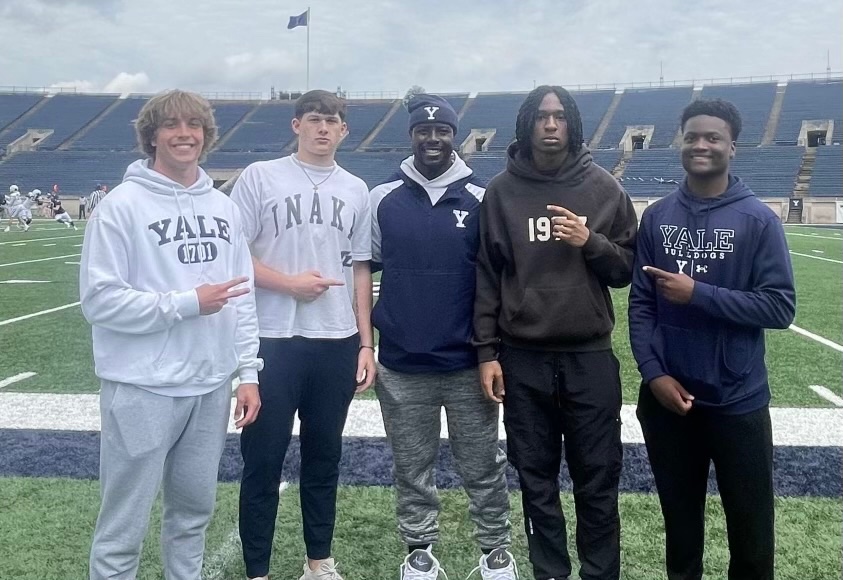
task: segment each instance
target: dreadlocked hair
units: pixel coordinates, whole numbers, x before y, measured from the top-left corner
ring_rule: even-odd
[[[530,92],[520,107],[516,119],[516,141],[518,148],[528,159],[532,159],[532,135],[538,115],[538,110],[542,100],[548,93],[554,93],[558,98],[564,109],[564,114],[567,125],[569,151],[575,155],[581,150],[583,143],[583,133],[581,116],[577,104],[568,91],[560,86],[541,85]]]

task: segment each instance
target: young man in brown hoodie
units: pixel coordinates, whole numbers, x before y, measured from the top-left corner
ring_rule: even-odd
[[[618,362],[610,341],[615,318],[609,288],[630,284],[637,219],[631,202],[614,177],[593,162],[590,151],[583,144],[581,118],[575,102],[565,88],[542,85],[531,92],[521,106],[516,123],[516,142],[509,146],[507,168],[490,182],[480,216],[480,243],[474,324],[482,384],[489,398],[503,403],[509,459],[519,473],[529,550],[536,580],[567,580],[572,574],[558,484],[563,445],[572,481],[577,519],[577,547],[583,580],[617,580],[620,576],[618,485],[622,462],[620,433],[621,387]]]

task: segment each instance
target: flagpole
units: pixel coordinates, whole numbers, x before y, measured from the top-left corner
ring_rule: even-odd
[[[308,7],[307,12],[307,42],[306,71],[306,91],[309,91],[310,65],[309,50],[310,52],[310,38],[311,18],[310,7]]]

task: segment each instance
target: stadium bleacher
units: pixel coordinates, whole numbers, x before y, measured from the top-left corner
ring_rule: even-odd
[[[144,97],[135,98],[131,97],[120,101],[117,106],[113,109],[94,126],[71,145],[71,150],[131,151],[137,145],[134,128],[134,122],[148,98]]]
[[[649,147],[654,148],[669,147],[677,134],[682,109],[691,101],[692,87],[641,89],[627,89],[624,93],[599,146],[606,148],[618,147],[628,126],[645,125],[654,125],[654,131]]]
[[[808,194],[812,196],[833,197],[843,197],[843,151],[840,145],[834,146],[818,147],[816,151],[816,159],[809,185]]]
[[[10,94],[0,94],[0,132],[4,129],[11,123],[39,102],[44,97],[39,94],[16,93]]]
[[[53,134],[43,140],[39,148],[46,150],[51,150],[56,148],[64,141],[82,128],[116,100],[117,95],[72,95],[58,94],[51,98],[44,105],[27,117],[10,124],[0,135],[0,147],[5,147],[25,134],[30,129],[53,129]]]
[[[735,86],[719,85],[705,86],[701,93],[701,99],[722,99],[732,102],[740,112],[743,123],[743,128],[737,142],[737,146],[755,146],[760,145],[775,98],[776,88],[776,83],[764,83],[762,84],[736,85]]]
[[[54,135],[38,145],[37,150],[0,157],[0,182],[20,184],[23,189],[46,188],[58,182],[67,193],[89,192],[96,182],[118,184],[128,163],[142,155],[137,150],[132,124],[147,97],[133,95],[115,102],[116,96],[60,94],[50,98],[39,94],[1,94],[0,99],[0,124],[10,122],[9,129],[0,133],[0,147],[21,136],[29,127],[55,130]],[[758,147],[768,121],[777,86],[773,84],[704,86],[701,98],[724,98],[736,103],[745,121],[733,169],[762,197],[791,196],[805,148],[786,145],[781,135],[796,135],[803,119],[835,119],[835,135],[840,132],[840,101],[843,97],[843,84],[838,81],[827,83],[792,82],[787,86],[775,147]],[[593,151],[595,162],[612,172],[624,152],[616,147],[628,125],[653,124],[656,128],[648,150],[635,150],[620,178],[630,195],[654,197],[670,192],[683,176],[678,150],[669,148],[676,134],[680,110],[691,100],[691,87],[658,89],[629,89],[623,94],[600,144],[608,148]],[[211,152],[204,166],[213,171],[238,170],[255,161],[280,157],[295,138],[289,125],[295,106],[289,102],[217,101],[213,103],[223,144]],[[370,187],[388,178],[410,152],[406,112],[401,106],[377,132],[366,151],[357,151],[397,102],[381,101],[349,101],[350,134],[342,144],[337,157],[340,164],[365,180]],[[486,181],[505,168],[505,147],[514,137],[516,113],[526,94],[480,93],[467,107],[457,142],[473,128],[498,130],[488,150],[466,156],[468,164]],[[808,195],[843,196],[840,147],[819,147]],[[573,92],[582,113],[585,139],[591,137],[614,99],[614,90]],[[466,105],[467,94],[448,96],[455,109],[460,110]],[[69,151],[52,151],[71,136]],[[19,117],[35,106],[39,107],[24,119]]]
[[[777,144],[786,145],[796,145],[803,120],[834,120],[834,127],[832,142],[840,145],[843,126],[843,111],[841,107],[843,100],[843,81],[837,80],[829,82],[791,82],[787,85],[784,97],[775,140]]]
[[[258,105],[254,114],[240,125],[220,147],[221,151],[243,151],[264,152],[271,151],[280,152],[286,144],[290,142],[294,136],[290,123],[294,113],[294,105],[290,103],[267,102]]]

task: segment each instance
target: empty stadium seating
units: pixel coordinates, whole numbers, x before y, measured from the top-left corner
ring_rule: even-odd
[[[776,90],[776,83],[765,83],[733,86],[717,85],[704,87],[701,94],[701,98],[706,99],[720,98],[731,102],[736,106],[741,115],[743,127],[737,141],[738,147],[747,145],[756,146],[760,144],[774,101]]]
[[[356,149],[387,113],[394,104],[390,101],[386,102],[364,103],[349,103],[347,107],[347,114],[346,121],[350,132],[341,145],[340,149],[348,151]]]
[[[515,137],[515,123],[518,110],[527,93],[502,93],[500,94],[478,94],[467,110],[464,116],[460,121],[460,131],[457,141],[461,142],[468,135],[472,129],[496,129],[496,134],[488,145],[488,150],[504,150]]]
[[[838,80],[830,82],[789,82],[786,88],[776,135],[776,143],[787,145],[796,145],[803,120],[834,120],[834,128],[832,141],[839,144],[841,140],[841,132],[843,123],[841,107],[843,100],[843,82]]]
[[[30,115],[11,124],[0,135],[0,147],[6,146],[25,134],[30,129],[54,129],[53,134],[42,141],[38,148],[49,150],[55,149],[64,141],[82,128],[116,100],[116,95],[68,95],[60,94],[51,98],[41,107]]]
[[[41,100],[44,96],[36,94],[16,93],[14,94],[0,94],[0,131],[23,114]]]
[[[843,197],[843,152],[839,146],[832,146],[818,147],[816,151],[816,159],[809,187],[808,194],[812,196],[826,196]]]
[[[230,136],[219,148],[223,151],[243,151],[264,152],[269,151],[280,152],[286,144],[290,142],[294,136],[291,126],[291,120],[294,115],[294,105],[290,103],[267,102],[257,106],[257,110],[235,130]]]
[[[583,129],[583,137],[585,142],[589,143],[601,121],[605,115],[614,96],[614,91],[608,91],[571,92],[574,98],[580,111]],[[616,147],[618,143],[605,143],[606,147]]]
[[[62,192],[66,195],[77,195],[91,192],[98,183],[104,183],[113,187],[121,182],[126,168],[131,162],[141,157],[141,153],[129,152],[75,151],[40,151],[36,152],[20,152],[0,164],[0,184],[16,183],[23,192],[36,188],[49,192],[53,184],[59,184]]]
[[[72,144],[71,149],[80,150],[130,151],[137,145],[134,128],[134,122],[147,98],[127,98],[122,100],[94,126]]]
[[[626,89],[600,144],[602,148],[617,148],[628,126],[643,125],[654,125],[654,133],[649,145],[650,149],[670,146],[676,136],[682,109],[691,101],[692,87],[679,87],[681,88]]]

